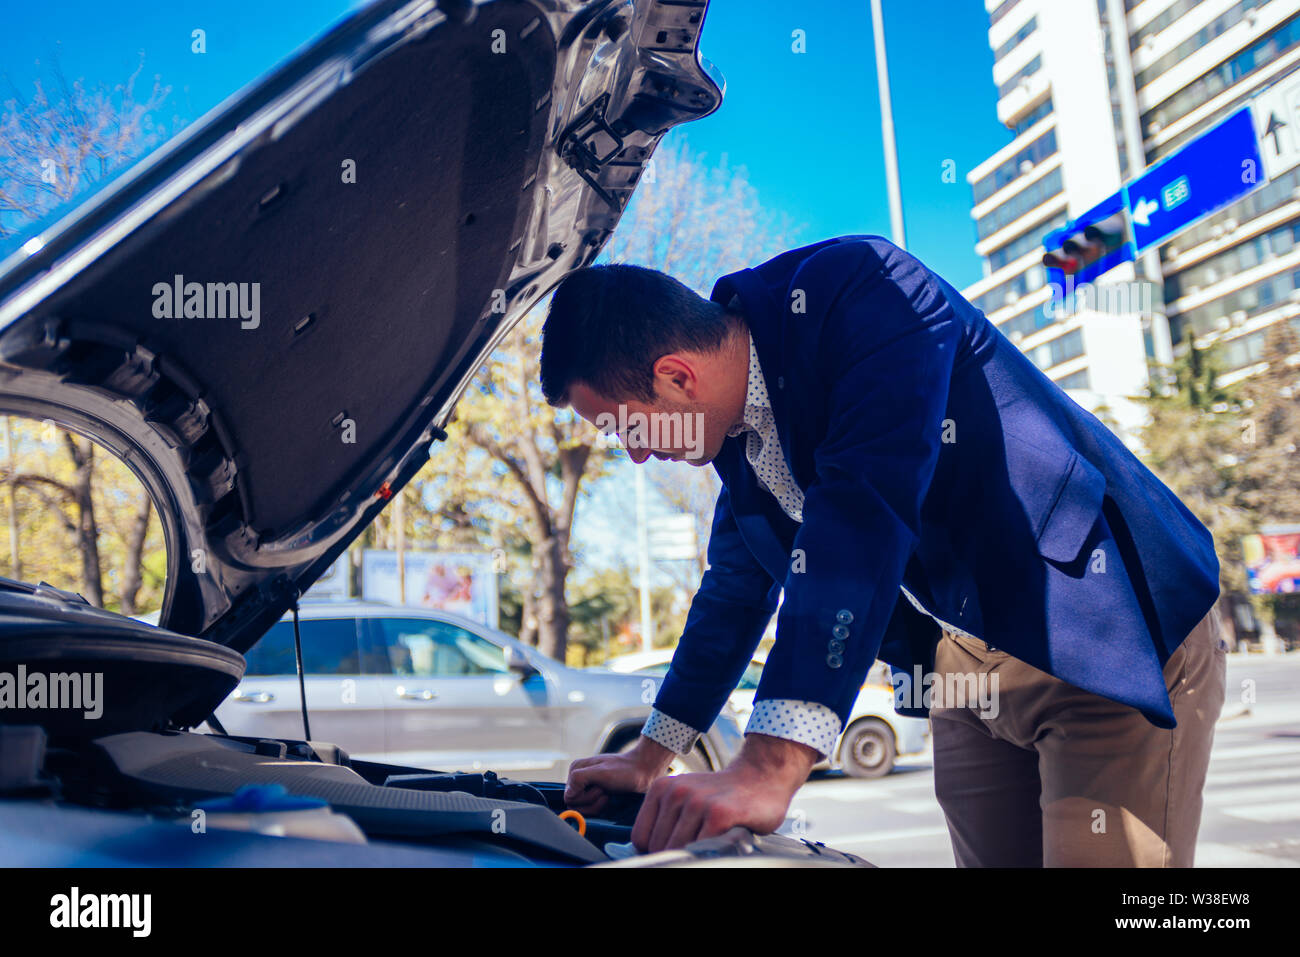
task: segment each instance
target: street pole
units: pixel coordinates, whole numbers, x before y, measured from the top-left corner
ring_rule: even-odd
[[[1147,167],[1134,74],[1127,29],[1126,8],[1123,0],[1105,0],[1105,7],[1121,122],[1126,152],[1127,168],[1121,170],[1121,178],[1131,180],[1142,173]],[[1141,271],[1138,276],[1159,285],[1163,283],[1158,247],[1154,246],[1136,258]]]
[[[901,248],[906,248],[906,244],[898,165],[887,64],[882,7],[882,0],[871,0],[871,9],[878,83],[887,190],[889,200],[892,241]]]
[[[642,642],[642,651],[652,651],[653,627],[651,616],[650,587],[650,564],[647,521],[646,482],[643,467],[634,464],[636,503],[637,529],[637,543],[639,570],[640,611]]]
[[[393,518],[396,525],[396,548],[397,572],[399,587],[399,604],[405,605],[407,601],[405,574],[405,556],[404,503],[403,493],[399,490],[394,503]]]

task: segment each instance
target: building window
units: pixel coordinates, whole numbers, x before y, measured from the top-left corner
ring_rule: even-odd
[[[1062,192],[1062,170],[1058,167],[977,220],[977,236],[981,240],[1003,228]]]
[[[1022,234],[989,253],[986,259],[990,273],[995,272],[1036,249],[1042,249],[1043,236],[1064,226],[1068,219],[1065,213],[1061,213],[1040,224],[1037,224]]]
[[[1084,354],[1082,329],[1080,328],[1035,347],[1029,354],[1031,358],[1040,369],[1047,369]]]
[[[1041,288],[1045,283],[1045,269],[1039,264],[1035,264],[1024,272],[998,285],[972,300],[972,304],[986,314],[999,310],[1013,303],[1018,299]]]
[[[1300,270],[1285,272],[1265,278],[1201,306],[1180,313],[1180,329],[1189,335],[1202,336],[1217,330],[1222,331],[1270,310],[1291,297],[1300,286]]]
[[[1265,6],[1272,0],[1237,0],[1237,4],[1218,17],[1195,34],[1162,56],[1135,76],[1135,85],[1139,90],[1244,20],[1249,10]]]
[[[1037,72],[1041,67],[1041,55],[1036,55],[1033,59],[998,87],[998,93],[999,99],[1004,98],[1018,86],[1021,81]]]
[[[1062,389],[1067,390],[1072,390],[1076,389],[1085,390],[1090,389],[1090,381],[1089,370],[1085,368],[1059,379],[1055,380],[1056,384]]]
[[[1054,129],[1049,131],[1006,160],[972,185],[974,203],[979,204],[1026,173],[1029,169],[1037,165],[1057,152],[1057,143]],[[1021,170],[1028,163],[1028,168]]]
[[[1021,0],[1005,0],[994,9],[990,15],[990,26],[994,25],[1014,9]]]
[[[1235,370],[1262,361],[1267,343],[1270,328],[1264,328],[1223,344],[1220,354],[1229,371]],[[1300,316],[1289,320],[1295,332],[1300,333]]]
[[[1144,132],[1149,136],[1158,131],[1153,126],[1162,128],[1191,112],[1243,79],[1300,45],[1300,18],[1292,18],[1265,37],[1238,52],[1143,115],[1142,120]],[[1171,142],[1156,148],[1155,155],[1162,155],[1175,147]]]
[[[1291,252],[1300,238],[1300,222],[1293,222],[1247,240],[1167,278],[1165,282],[1165,302],[1172,302],[1196,289],[1207,287],[1268,260]]]
[[[1230,220],[1239,224],[1247,223],[1293,200],[1293,192],[1300,187],[1300,169],[1292,169],[1266,185],[1203,221],[1179,234],[1161,248],[1167,253],[1169,244],[1176,245],[1178,249],[1187,250],[1223,235],[1225,223]]]
[[[1053,103],[1050,96],[1033,109],[1019,121],[1010,127],[1013,134],[1013,138],[1021,135],[1044,118],[1053,113]]]
[[[1015,34],[994,52],[995,61],[1003,58],[1033,33],[1037,29],[1036,17],[1032,17]]]
[[[1132,35],[1130,39],[1130,50],[1136,50],[1150,36],[1158,34],[1201,3],[1204,0],[1177,0],[1167,8]],[[1129,3],[1129,9],[1135,4]]]

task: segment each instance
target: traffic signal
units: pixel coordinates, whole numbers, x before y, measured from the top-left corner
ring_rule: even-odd
[[[1122,211],[1086,226],[1083,231],[1088,242],[1101,246],[1101,255],[1105,255],[1120,248],[1132,240],[1127,213]]]
[[[1120,194],[1115,194],[1086,213],[1045,237],[1042,263],[1049,272],[1049,281],[1064,284],[1064,276],[1073,277],[1075,284],[1088,282],[1120,264],[1134,259],[1132,232],[1127,210]]]
[[[1077,257],[1067,254],[1063,251],[1049,252],[1044,254],[1042,261],[1045,268],[1058,270],[1068,275],[1072,275],[1077,272],[1081,265],[1080,261]]]

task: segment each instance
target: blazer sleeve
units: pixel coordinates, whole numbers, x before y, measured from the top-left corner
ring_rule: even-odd
[[[825,405],[827,430],[815,453],[815,478],[808,484],[777,625],[776,642],[767,659],[754,700],[795,699],[825,704],[845,723],[875,657],[900,593],[904,568],[920,537],[920,510],[937,464],[952,370],[964,328],[932,275],[916,259],[891,247],[883,257],[872,242],[840,243],[807,259],[790,284],[804,292],[807,315],[792,317],[815,336],[814,367],[830,390]]]
[[[757,560],[743,540],[731,510],[725,484],[717,498],[707,553],[708,565],[692,603],[677,649],[654,702],[654,709],[703,732],[714,723],[730,693],[737,687],[776,608],[779,586]]]

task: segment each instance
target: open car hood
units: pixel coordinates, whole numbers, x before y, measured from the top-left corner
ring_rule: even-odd
[[[721,103],[721,84],[697,54],[706,3],[675,0],[530,0],[389,2],[356,12],[269,76],[229,100],[0,264],[0,408],[87,434],[119,456],[149,489],[160,514],[168,546],[168,582],[159,625],[245,651],[336,558],[425,462],[463,387],[514,322],[568,272],[593,261],[616,224],[660,136],[675,124],[708,114]]]

